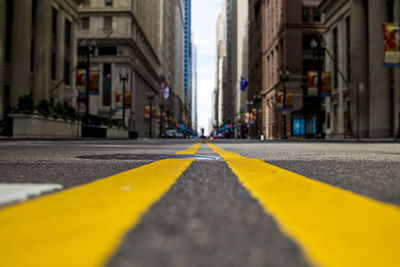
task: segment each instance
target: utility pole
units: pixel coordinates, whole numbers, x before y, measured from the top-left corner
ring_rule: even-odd
[[[152,110],[152,105],[151,107],[153,97],[154,97],[152,93],[149,93],[148,92],[147,97],[149,101],[149,137],[152,138],[152,120],[151,116]]]
[[[122,105],[122,119],[124,127],[126,125],[125,122],[125,105],[126,107],[125,98],[125,84],[128,80],[128,74],[122,75],[120,72],[120,82],[121,80],[123,84],[123,88],[122,97],[123,98]]]
[[[286,111],[287,113],[286,106],[286,82],[289,81],[290,71],[288,70],[284,70],[286,71],[279,70],[279,75],[281,83],[282,81],[283,87],[283,108],[282,112],[283,116],[283,128],[282,139],[286,139],[288,138],[287,136],[286,117]]]

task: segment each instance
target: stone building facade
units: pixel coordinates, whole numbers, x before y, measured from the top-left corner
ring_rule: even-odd
[[[28,94],[32,95],[35,103],[42,99],[49,99],[53,104],[58,103],[76,106],[75,75],[74,68],[77,64],[77,46],[78,8],[79,1],[55,0],[0,0],[0,110],[0,121],[10,108],[17,106],[19,97]]]
[[[393,137],[399,128],[400,96],[400,73],[399,68],[383,67],[384,57],[384,48],[382,24],[388,22],[400,22],[400,1],[366,1],[362,0],[340,1],[323,0],[320,6],[321,11],[326,14],[326,29],[324,37],[329,51],[333,56],[333,60],[326,54],[325,68],[334,73],[332,81],[332,97],[326,100],[326,127],[327,137],[338,138],[350,137],[373,138]]]
[[[222,11],[218,17],[217,24],[217,42],[216,75],[216,83],[215,96],[214,100],[216,101],[215,106],[215,115],[214,124],[216,129],[223,126],[224,122],[227,120],[226,115],[224,111],[225,105],[227,105],[226,100],[227,89],[226,80],[227,76],[226,72],[227,58],[227,52],[226,48],[227,44],[226,39],[226,0],[223,0]]]
[[[232,31],[231,44],[232,48],[231,55],[231,62],[232,66],[230,80],[231,80],[233,113],[233,121],[235,132],[235,137],[242,138],[243,136],[242,126],[244,126],[244,115],[246,106],[247,94],[247,90],[242,91],[240,85],[241,76],[248,80],[248,8],[249,3],[246,1],[234,0],[232,4]]]
[[[99,79],[98,92],[90,96],[90,114],[104,117],[117,118],[121,119],[123,116],[122,112],[125,111],[125,123],[131,132],[140,137],[157,137],[160,133],[160,121],[155,114],[160,112],[160,103],[159,90],[161,83],[163,52],[161,48],[162,6],[160,0],[138,1],[121,0],[117,1],[87,0],[79,8],[81,23],[79,34],[79,44],[84,40],[88,43],[95,41],[94,53],[91,57],[91,69],[99,70]],[[123,89],[123,82],[120,75],[128,77],[125,85],[126,103],[131,102],[123,110],[121,100]],[[174,82],[170,74],[167,78]]]
[[[307,109],[307,106],[315,106],[315,100],[307,97],[304,87],[304,79],[307,75],[307,71],[315,68],[316,60],[311,49],[310,44],[313,37],[317,37],[323,34],[324,25],[322,23],[322,16],[318,10],[319,0],[285,0],[271,1],[265,0],[261,2],[262,32],[262,103],[263,113],[262,132],[266,138],[271,139],[279,138],[292,135],[292,122],[294,117],[297,116],[308,119],[309,122],[315,121],[312,108]],[[278,109],[277,104],[277,97],[279,92],[282,93],[284,84],[281,80],[279,74],[280,69],[282,72],[290,71],[289,79],[286,83],[286,92],[292,94],[292,106],[291,110],[283,111]],[[286,134],[283,133],[283,123],[284,113],[286,113]]]
[[[253,110],[260,110],[262,106],[261,107],[260,101],[254,102],[254,98],[257,98],[261,93],[263,86],[263,82],[265,78],[263,74],[262,54],[263,36],[265,33],[265,26],[263,22],[263,13],[265,9],[265,1],[261,0],[249,0],[248,15],[249,20],[248,29],[248,36],[249,40],[248,47],[248,79],[249,85],[247,89],[247,99],[244,108],[244,112],[249,114],[253,113]],[[246,118],[247,122],[245,137],[256,137],[259,135],[260,125],[260,121],[257,121],[255,126],[251,121],[249,117]]]

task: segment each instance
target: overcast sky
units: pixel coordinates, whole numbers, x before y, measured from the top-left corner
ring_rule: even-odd
[[[212,99],[212,93],[215,86],[216,51],[216,24],[218,15],[221,11],[222,7],[222,0],[192,0],[192,24],[193,40],[197,47],[197,61],[198,83],[198,126],[206,129],[205,133],[209,134],[208,121],[211,117]]]

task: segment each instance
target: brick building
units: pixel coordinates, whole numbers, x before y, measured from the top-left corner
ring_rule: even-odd
[[[282,93],[284,84],[280,79],[279,71],[290,71],[289,79],[286,83],[286,92],[292,95],[292,107],[286,111],[286,136],[293,136],[292,124],[294,117],[302,117],[308,125],[304,135],[315,135],[315,100],[307,97],[304,87],[304,80],[308,70],[315,69],[316,61],[311,46],[312,39],[322,36],[324,28],[318,6],[321,0],[280,0],[276,1],[264,0],[254,2],[251,16],[260,11],[262,34],[262,46],[261,50],[262,56],[262,118],[262,132],[268,139],[283,138],[283,116],[285,112],[277,108],[278,94]],[[250,66],[250,83],[259,88],[260,79],[256,76],[259,71],[254,71]],[[255,55],[257,47],[250,42],[250,63],[259,58]],[[249,91],[249,97],[254,93]],[[254,34],[250,27],[250,34]],[[258,67],[257,63],[252,65]]]

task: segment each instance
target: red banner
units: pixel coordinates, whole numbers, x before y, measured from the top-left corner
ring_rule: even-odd
[[[388,23],[383,24],[384,47],[385,56],[384,61],[384,65],[388,66],[399,67],[400,67],[400,24]]]

